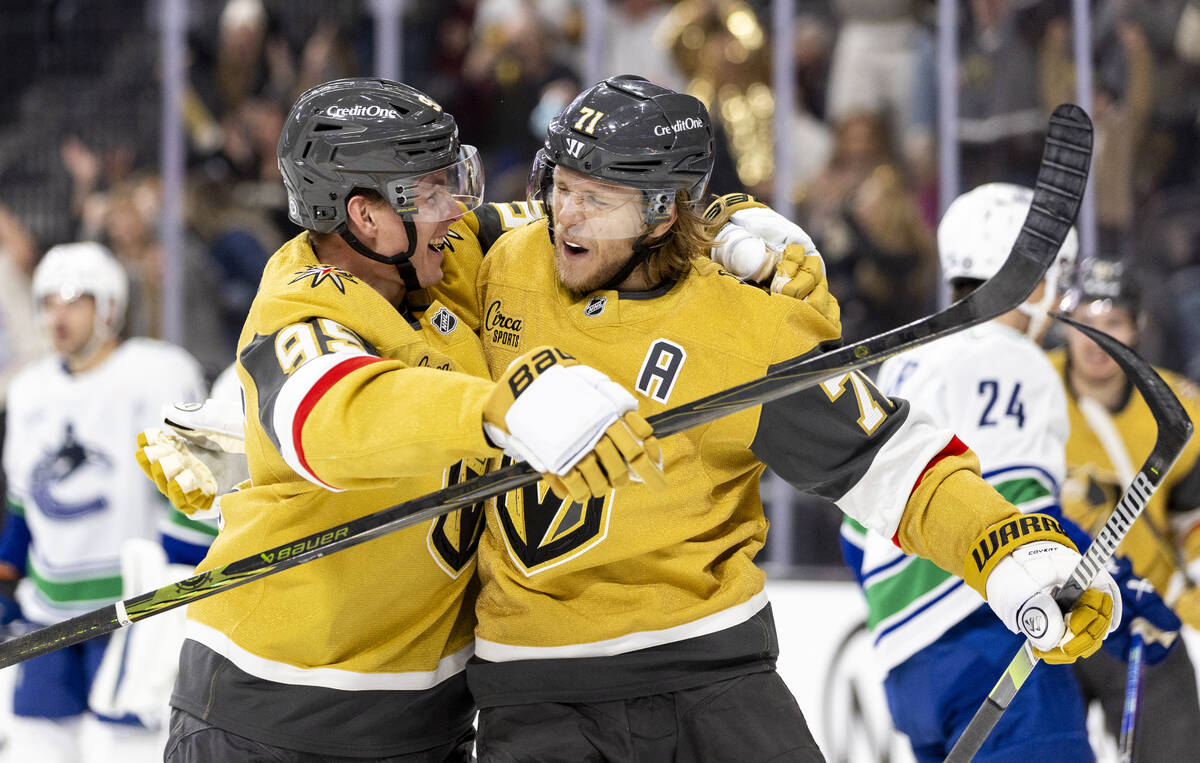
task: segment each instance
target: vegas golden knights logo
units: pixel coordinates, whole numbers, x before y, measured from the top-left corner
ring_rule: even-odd
[[[454,512],[438,517],[431,527],[428,538],[428,546],[436,562],[451,578],[457,578],[470,564],[476,554],[484,525],[483,504],[477,503]],[[484,474],[486,470],[486,461],[481,459],[466,459],[455,464],[446,471],[445,480],[446,487],[464,482]]]
[[[585,552],[606,537],[613,492],[581,504],[568,499],[559,499],[544,482],[538,482],[507,493],[498,500],[496,517],[513,561],[529,576],[563,563]],[[512,463],[506,456],[504,465]]]

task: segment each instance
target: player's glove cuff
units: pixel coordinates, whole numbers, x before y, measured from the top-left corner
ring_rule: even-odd
[[[1066,534],[1057,520],[1047,514],[1031,513],[1009,518],[985,529],[972,544],[965,560],[963,577],[965,582],[987,599],[987,581],[992,571],[1001,560],[1021,545],[1040,540],[1050,540],[1066,546],[1078,553],[1078,549]]]
[[[703,215],[704,222],[710,233],[714,235],[730,221],[730,217],[736,212],[743,209],[758,208],[770,208],[748,194],[742,193],[731,193],[719,197],[708,206]]]

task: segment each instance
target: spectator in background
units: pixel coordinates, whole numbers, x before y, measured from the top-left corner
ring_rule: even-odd
[[[1020,32],[1014,0],[971,0],[968,20],[970,33],[960,47],[959,82],[959,133],[963,187],[971,188],[993,180],[1032,186],[1041,153],[1044,118],[1038,97],[1036,55],[1032,46]]]
[[[226,0],[218,19],[216,40],[207,40],[202,33],[195,34],[190,42],[192,62],[189,85],[184,101],[184,119],[194,153],[201,159],[217,155],[228,161],[238,159],[237,133],[249,128],[247,110],[256,111],[265,103],[287,104],[299,92],[315,84],[354,72],[355,66],[352,55],[343,40],[336,14],[314,16],[305,35],[293,44],[260,0]],[[298,21],[303,22],[306,16],[300,12]],[[285,105],[276,107],[286,113]]]
[[[825,258],[831,289],[842,304],[843,335],[850,340],[863,338],[907,322],[930,312],[935,291],[936,251],[933,234],[909,188],[905,172],[890,143],[890,131],[878,115],[859,112],[846,118],[836,126],[834,150],[827,166],[813,182],[799,213],[804,227],[813,236]]]
[[[246,101],[240,109],[239,130],[229,129],[222,161],[210,161],[203,172],[194,173],[190,184],[187,214],[189,228],[196,234],[207,255],[198,257],[203,266],[220,285],[210,297],[209,309],[215,311],[219,350],[205,356],[206,367],[212,370],[218,351],[227,357],[231,354],[270,253],[296,232],[287,217],[287,205],[275,157],[275,145],[283,125],[285,112],[275,100],[257,98]]]
[[[544,97],[557,100],[556,93],[569,91],[563,104],[578,90],[578,78],[562,53],[568,41],[577,39],[579,21],[574,8],[562,0],[482,0],[476,14],[473,45],[464,63],[466,95],[475,105],[474,116],[483,129],[475,136],[485,163],[489,196],[498,199],[524,198],[531,158],[540,146],[544,124],[531,126],[531,119]]]
[[[1148,132],[1154,97],[1155,62],[1144,32],[1138,23],[1126,20],[1117,25],[1116,35],[1123,57],[1124,79],[1120,80],[1100,69],[1093,96],[1092,119],[1095,126],[1097,150],[1094,155],[1093,174],[1101,249],[1122,256],[1131,256],[1135,219],[1135,180],[1139,155]],[[1049,112],[1057,104],[1076,100],[1076,77],[1070,42],[1070,25],[1066,18],[1058,17],[1047,24],[1040,52],[1040,77],[1044,108]]]
[[[103,242],[110,248],[126,270],[129,281],[128,313],[124,323],[132,335],[163,338],[162,316],[164,307],[161,294],[165,254],[158,233],[158,223],[161,213],[161,193],[158,176],[144,172],[102,170],[101,155],[90,150],[81,139],[71,138],[63,144],[63,160],[74,180],[74,192],[80,211],[81,239]],[[213,295],[218,293],[216,281],[196,240],[188,237],[183,251],[178,253],[184,285],[184,346],[201,360],[208,373],[214,375],[227,364],[233,347],[221,339],[219,305]]]
[[[33,307],[29,294],[29,278],[33,269],[36,252],[33,238],[23,225],[7,208],[0,205],[0,410],[4,408],[3,403],[10,379],[20,366],[44,353],[48,348],[40,331],[36,328]],[[0,429],[0,444],[3,439]]]
[[[855,112],[874,112],[883,114],[893,131],[892,142],[906,158],[915,153],[927,164],[932,150],[933,103],[917,97],[917,78],[923,58],[932,47],[932,34],[920,21],[920,15],[932,5],[925,0],[834,0],[838,29],[829,70],[826,119],[834,125]]]
[[[49,349],[41,330],[37,330],[33,306],[31,301],[29,276],[33,268],[36,251],[32,237],[16,217],[6,208],[0,205],[0,447],[5,439],[4,420],[3,416],[9,383],[16,372],[24,365],[42,355]],[[6,482],[4,472],[0,467],[0,495],[4,494]]]
[[[792,125],[793,165],[795,179],[801,190],[806,189],[828,162],[833,146],[833,133],[823,118],[825,97],[824,85],[829,62],[831,25],[814,15],[797,17],[794,35],[795,45],[795,87],[796,109]]]
[[[670,54],[669,43],[662,34],[663,22],[670,13],[671,5],[665,0],[608,0],[605,16],[606,27],[603,70],[600,74],[606,77],[632,71],[657,84],[679,91],[686,89],[687,77]],[[542,127],[543,132],[549,123],[548,119]],[[563,106],[576,94],[572,93]]]
[[[461,96],[463,66],[473,42],[473,26],[478,4],[477,0],[447,0],[443,3],[422,5],[406,18],[405,71],[413,71],[415,80],[427,81],[426,91],[436,100],[446,105],[447,109],[461,117],[473,113],[478,104],[467,103]],[[462,122],[470,124],[472,120],[464,118]]]
[[[719,164],[714,170],[712,185],[714,191],[722,192],[740,189],[762,196],[768,196],[774,171],[773,136],[774,95],[770,87],[770,66],[766,34],[752,8],[741,0],[683,0],[674,6],[663,22],[660,38],[670,44],[672,53],[681,70],[690,78],[687,92],[703,102],[712,116],[719,143],[726,142],[736,170],[736,180],[724,177]]]
[[[248,98],[271,94],[284,100],[289,97],[297,79],[296,65],[286,40],[273,30],[266,10],[260,0],[226,0],[220,15],[215,49],[209,52],[202,47],[192,45],[197,65],[193,67],[192,83],[199,98],[214,122],[219,123],[235,111]]]

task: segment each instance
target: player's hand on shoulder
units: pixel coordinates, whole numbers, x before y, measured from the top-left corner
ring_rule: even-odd
[[[1045,514],[1026,514],[1007,519],[985,530],[972,544],[966,559],[964,577],[968,584],[983,594],[994,612],[1011,631],[1027,636],[1034,648],[1035,655],[1049,663],[1068,663],[1095,653],[1105,638],[1121,621],[1122,601],[1118,587],[1108,571],[1101,569],[1072,609],[1063,615],[1052,597],[1069,579],[1081,556],[1055,519]]]
[[[543,475],[557,496],[582,502],[637,480],[656,488],[665,485],[660,448],[649,424],[638,414],[636,401],[630,393],[596,369],[584,365],[557,348],[541,346],[516,359],[497,382],[484,408],[483,426],[490,440],[514,459],[526,461]]]
[[[727,194],[714,201],[705,212],[704,218],[715,239],[711,254],[712,259],[736,276],[765,286],[772,281],[785,250],[792,246],[793,259],[809,256],[820,262],[820,254],[811,238],[802,228],[747,194]]]
[[[1171,610],[1149,581],[1136,575],[1128,558],[1115,556],[1108,564],[1108,569],[1120,591],[1124,616],[1118,626],[1104,642],[1104,650],[1119,659],[1127,660],[1131,636],[1135,633],[1140,633],[1143,639],[1145,660],[1147,664],[1156,664],[1165,659],[1173,647],[1182,624],[1179,617]]]
[[[729,194],[719,198],[711,204],[704,215],[716,239],[710,257],[725,269],[739,278],[769,287],[770,292],[805,301],[840,330],[840,306],[830,291],[822,257],[811,237],[799,226],[746,194]]]
[[[143,471],[178,510],[190,516],[207,516],[215,512],[218,499],[248,477],[242,430],[240,409],[220,401],[210,400],[203,404],[179,404],[164,407],[164,422],[169,428],[150,428],[138,434],[136,458]]]

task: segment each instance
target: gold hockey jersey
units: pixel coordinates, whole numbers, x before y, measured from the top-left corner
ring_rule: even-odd
[[[832,499],[860,522],[959,573],[970,540],[961,524],[938,552],[936,522],[900,524],[907,505],[921,516],[935,489],[963,469],[977,469],[972,453],[904,401],[884,397],[864,375],[853,373],[793,395],[662,439],[668,492],[632,485],[583,505],[558,499],[541,483],[507,494],[489,506],[487,525],[480,547],[476,656],[467,672],[479,706],[528,701],[586,701],[671,690],[773,665],[775,645],[762,572],[753,562],[768,529],[757,490],[765,463],[797,487]],[[743,284],[705,258],[697,258],[684,278],[649,292],[597,291],[580,297],[558,286],[545,221],[506,233],[483,260],[477,287],[481,342],[494,375],[531,347],[556,345],[633,391],[644,417],[764,375],[775,364],[809,353],[838,338],[837,329],[807,304]],[[1010,509],[978,477],[962,495],[982,496],[1002,516]]]
[[[1148,503],[1141,518],[1135,522],[1118,548],[1118,552],[1129,557],[1137,574],[1149,580],[1162,595],[1167,595],[1169,581],[1177,569],[1176,548],[1188,562],[1200,555],[1200,439],[1193,436]],[[1064,513],[1094,536],[1110,515],[1124,488],[1106,450],[1080,410],[1077,397],[1066,382],[1066,349],[1058,349],[1048,353],[1066,388],[1070,431],[1067,447],[1067,475],[1061,496]],[[1129,398],[1112,419],[1135,469],[1146,459],[1156,439],[1157,425],[1140,392],[1131,387]],[[1200,421],[1200,395],[1192,381],[1166,370],[1155,368],[1178,398],[1193,421]]]
[[[251,485],[222,499],[223,528],[199,571],[210,569],[444,487],[448,481],[482,471],[482,460],[499,454],[486,441],[480,424],[483,404],[492,387],[476,335],[450,310],[435,301],[418,320],[401,314],[376,291],[346,271],[319,264],[305,233],[284,245],[269,262],[239,341],[238,374],[245,392],[247,453]],[[482,511],[465,510],[371,541],[190,605],[181,676],[172,704],[228,730],[262,741],[320,754],[385,756],[427,747],[456,737],[470,726],[472,707],[461,672],[471,653],[475,559]]]

